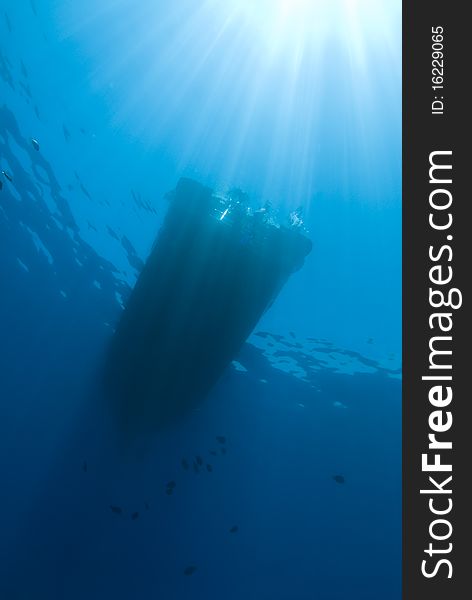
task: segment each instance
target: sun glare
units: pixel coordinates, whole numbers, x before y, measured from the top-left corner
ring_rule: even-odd
[[[374,130],[375,115],[381,114],[375,89],[372,85],[373,71],[382,65],[386,85],[398,81],[401,63],[398,40],[401,13],[396,0],[220,0],[144,0],[137,9],[133,0],[116,0],[101,15],[85,11],[75,3],[68,17],[70,28],[83,35],[81,25],[86,31],[96,69],[93,84],[99,90],[105,89],[117,127],[123,127],[152,147],[165,141],[181,173],[188,169],[225,183],[247,185],[251,173],[257,173],[258,194],[271,198],[280,187],[290,185],[290,195],[295,206],[308,197],[318,175],[315,167],[324,163],[319,157],[336,143],[336,161],[342,155],[348,127],[359,149],[368,149]],[[93,6],[95,0],[83,0]]]
[[[389,9],[384,4],[374,0],[228,0],[223,3],[218,0],[209,0],[213,10],[228,12],[235,18],[241,18],[245,20],[247,25],[253,27],[256,35],[273,49],[279,48],[286,51],[288,46],[301,43],[306,45],[319,44],[327,36],[338,30],[348,34],[357,23],[363,29],[364,33],[373,26],[381,33]]]

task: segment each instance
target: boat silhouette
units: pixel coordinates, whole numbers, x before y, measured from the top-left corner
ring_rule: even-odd
[[[124,427],[152,430],[182,415],[205,397],[234,358],[264,312],[269,308],[292,273],[301,268],[312,246],[311,241],[296,227],[275,225],[269,217],[267,209],[250,210],[245,195],[235,189],[228,197],[219,197],[210,189],[190,179],[181,179],[173,192],[169,194],[169,207],[162,227],[117,326],[109,351],[107,366],[107,380],[113,391],[114,406]]]

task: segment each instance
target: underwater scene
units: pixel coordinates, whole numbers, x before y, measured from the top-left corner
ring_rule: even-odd
[[[401,589],[401,2],[392,0],[0,0],[0,600],[241,600],[400,600]]]

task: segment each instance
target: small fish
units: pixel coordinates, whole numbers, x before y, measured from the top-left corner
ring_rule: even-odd
[[[82,467],[83,472],[87,472],[88,468],[88,466],[86,461],[84,461]]]
[[[26,95],[30,100],[32,99],[32,95],[30,86],[22,82],[20,82],[20,86],[23,90]]]
[[[120,241],[120,239],[116,232],[110,227],[107,224],[107,230],[110,236],[115,239],[119,241]]]
[[[36,139],[32,138],[31,141],[33,148],[37,151],[39,151],[40,148],[39,143]]]
[[[83,193],[87,198],[91,199],[91,196],[89,192],[81,182],[80,184],[80,188]]]
[[[123,512],[122,508],[118,506],[110,505],[110,508],[113,513],[121,515],[123,514]]]
[[[213,468],[211,464],[207,464],[206,467],[207,471],[209,472],[213,472]]]
[[[189,463],[186,459],[182,459],[181,464],[183,469],[187,471],[189,470]]]
[[[193,463],[193,468],[196,473],[199,473],[200,469],[199,466],[195,460]]]
[[[190,565],[184,569],[184,575],[189,576],[193,575],[197,569],[197,567],[193,565]]]
[[[292,338],[295,338],[296,336],[294,332],[292,331],[290,331],[289,334]]]
[[[345,477],[341,475],[336,475],[332,477],[336,482],[340,484],[344,484],[345,482]]]
[[[131,519],[133,520],[137,520],[139,517],[139,512],[135,512],[131,515]]]
[[[34,111],[36,116],[38,119],[39,120],[41,120],[38,106],[36,104],[34,107]]]
[[[12,27],[11,22],[7,13],[5,12],[4,14],[7,27],[7,28],[10,34],[12,31]]]
[[[223,447],[221,448],[220,449],[221,454],[226,455],[227,451],[226,448]]]
[[[224,436],[217,436],[216,439],[218,443],[223,445],[224,444],[226,443],[226,437]]]
[[[196,456],[196,461],[199,466],[202,466],[203,464],[203,460],[201,456]]]
[[[229,531],[231,533],[237,533],[239,530],[239,526],[235,525],[231,527]]]
[[[217,452],[214,450],[210,450],[209,453],[213,456],[217,456]]]
[[[7,180],[11,182],[13,181],[13,179],[11,175],[7,172],[3,170],[2,173]]]
[[[175,481],[169,481],[166,485],[167,488],[169,489],[173,489],[177,486],[176,485]]]
[[[64,123],[63,125],[63,134],[66,142],[68,142],[71,136],[71,135],[68,129]]]
[[[1,180],[0,182],[0,191],[1,191],[3,187],[3,183]]]
[[[150,510],[150,504],[147,502],[144,503],[145,509],[146,510]]]

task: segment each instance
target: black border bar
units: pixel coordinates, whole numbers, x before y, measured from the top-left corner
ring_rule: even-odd
[[[472,493],[468,493],[472,479],[472,421],[468,418],[472,395],[471,330],[469,309],[472,268],[472,209],[472,153],[471,149],[472,77],[471,58],[472,22],[466,18],[467,2],[449,1],[403,2],[403,600],[462,600],[472,596],[472,543],[471,530]],[[453,288],[460,290],[463,299],[461,308],[432,307],[429,289],[440,289],[446,294]],[[442,28],[443,88],[432,89],[440,80],[439,64],[433,62],[434,28],[438,33]],[[423,471],[422,456],[426,452],[428,465],[435,461],[438,453],[441,465],[451,465],[452,471]],[[439,330],[439,319],[431,316],[440,312],[449,313],[453,324],[449,333]],[[430,449],[430,434],[435,434],[438,441],[452,442],[452,448]],[[439,168],[430,173],[431,160],[437,164],[453,166],[450,170]],[[423,380],[422,376],[452,376],[451,380]],[[433,396],[436,406],[431,402],[430,391],[433,386],[443,386]],[[435,226],[444,226],[452,218],[450,227],[438,230],[430,224],[430,213]],[[432,348],[449,351],[453,354],[431,354]],[[438,209],[430,205],[447,205],[452,197],[451,207]],[[452,280],[446,284],[431,282],[447,279],[452,272]],[[447,387],[451,388],[452,400],[447,404]],[[444,317],[441,323],[445,329],[450,318]],[[435,576],[425,577],[422,568],[430,575],[437,569]],[[431,510],[445,511],[450,508],[449,512],[439,515]],[[436,336],[448,336],[452,339],[431,339]],[[455,293],[453,303],[458,304],[459,295]],[[422,494],[420,489],[438,492]],[[432,300],[440,304],[437,293]],[[442,483],[451,476],[450,483]]]

